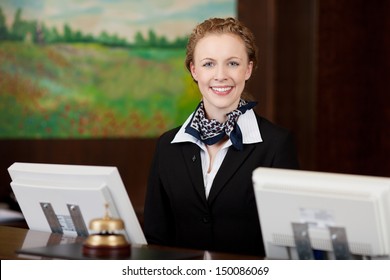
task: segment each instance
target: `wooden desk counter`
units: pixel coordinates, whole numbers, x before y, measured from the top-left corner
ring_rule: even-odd
[[[24,249],[42,247],[52,245],[81,243],[83,239],[75,237],[67,237],[60,234],[55,234],[25,229],[6,226],[0,226],[0,259],[10,259],[14,260],[19,259],[49,259],[45,257],[30,255],[16,253],[17,250]],[[206,251],[159,246],[153,245],[149,245],[145,246],[142,246],[143,250],[164,253],[176,254],[184,256],[192,256],[191,259],[231,260],[241,260],[245,259],[252,260],[259,260],[263,259],[262,257],[254,256],[239,255]]]
[[[0,226],[0,259],[19,259],[18,254],[14,251],[21,248],[25,239],[26,233],[27,235],[27,231],[26,229],[16,228],[12,227]]]

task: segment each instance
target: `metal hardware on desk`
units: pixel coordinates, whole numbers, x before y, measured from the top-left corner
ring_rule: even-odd
[[[74,225],[78,236],[83,236],[87,237],[89,234],[79,206],[77,205],[71,204],[67,204],[68,209],[72,219]]]
[[[84,220],[79,206],[74,204],[66,204],[75,229],[78,236],[82,236],[85,237],[89,235],[89,233]],[[60,223],[56,214],[50,202],[41,202],[40,204],[50,228],[53,233],[58,233],[63,234],[63,228]]]
[[[45,202],[41,202],[40,204],[42,209],[44,213],[48,223],[53,233],[61,233],[62,235],[63,231],[62,228],[58,219],[51,204],[52,203]]]
[[[295,243],[299,259],[306,260],[310,260],[315,259],[312,248],[309,233],[308,223],[292,223],[294,238]],[[329,233],[331,238],[333,250],[334,255],[336,260],[347,260],[352,259],[352,255],[350,252],[349,248],[345,229],[341,227],[334,227],[328,226]]]

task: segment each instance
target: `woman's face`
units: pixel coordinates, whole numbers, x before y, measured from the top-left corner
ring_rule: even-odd
[[[191,72],[193,77],[198,83],[199,88],[202,95],[207,117],[216,119],[220,121],[224,121],[227,113],[237,108],[240,98],[245,86],[245,82],[251,76],[253,63],[248,61],[248,57],[244,43],[239,37],[233,34],[210,34],[198,41],[194,51],[194,59],[190,66]]]

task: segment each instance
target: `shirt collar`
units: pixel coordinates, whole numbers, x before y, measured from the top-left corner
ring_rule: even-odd
[[[244,114],[240,116],[237,123],[241,130],[243,138],[243,144],[247,144],[258,143],[263,141],[261,135],[261,134],[254,111],[251,109]],[[203,142],[197,139],[191,135],[185,132],[185,128],[191,120],[193,114],[191,114],[184,123],[179,130],[175,136],[171,143],[191,142],[196,144],[201,147],[204,146]],[[231,141],[229,140],[229,146],[232,145]]]

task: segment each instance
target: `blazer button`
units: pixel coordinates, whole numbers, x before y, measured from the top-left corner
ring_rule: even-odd
[[[210,218],[208,216],[204,216],[203,219],[202,219],[204,223],[209,223],[210,222]]]

